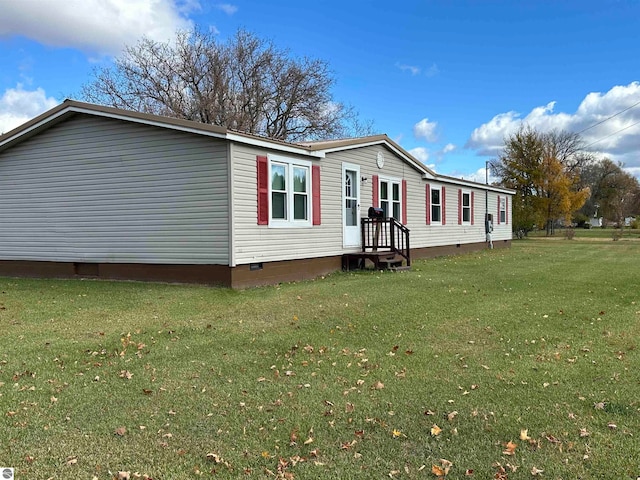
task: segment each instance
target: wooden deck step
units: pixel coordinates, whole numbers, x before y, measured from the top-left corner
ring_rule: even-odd
[[[352,253],[343,255],[343,269],[348,270],[353,267],[354,262],[358,264],[359,268],[363,268],[367,260],[373,263],[375,269],[408,270],[411,268],[405,265],[406,259],[403,257],[392,252],[386,251],[378,252],[364,252]]]

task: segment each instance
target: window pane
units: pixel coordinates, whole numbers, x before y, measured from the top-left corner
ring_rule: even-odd
[[[357,201],[352,199],[347,199],[345,205],[345,222],[346,226],[357,226]]]
[[[400,204],[396,202],[393,202],[393,217],[398,220],[400,219]]]
[[[286,190],[286,166],[284,165],[272,164],[271,168],[272,184],[272,190],[277,190],[282,191]]]
[[[345,173],[345,196],[348,198],[357,198],[357,182],[356,171],[346,170]]]
[[[440,190],[438,189],[432,189],[431,192],[431,201],[433,205],[440,205]]]
[[[307,168],[294,167],[293,173],[294,175],[294,192],[307,192]]]
[[[470,220],[470,208],[465,207],[464,209],[463,207],[463,221],[465,222],[469,222]]]
[[[466,193],[464,193],[462,199],[463,197],[463,206],[467,207],[470,206],[470,194]]]
[[[438,205],[432,205],[432,216],[431,220],[434,222],[439,222],[441,221],[441,217],[440,213],[442,208]]]
[[[389,215],[389,202],[387,201],[381,201],[381,203],[380,205],[383,211],[383,215],[386,219]]]
[[[400,199],[400,191],[399,184],[395,183],[393,185],[392,183],[392,188],[393,200],[395,201],[399,201]]]
[[[383,199],[387,200],[389,198],[388,195],[388,183],[386,182],[381,182],[380,185],[380,198]]]
[[[307,195],[299,194],[294,194],[294,220],[307,220]]]
[[[286,219],[286,193],[272,192],[272,218],[277,219]]]

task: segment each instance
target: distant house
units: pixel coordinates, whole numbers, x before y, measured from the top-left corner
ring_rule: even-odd
[[[370,207],[380,207],[384,217],[392,217],[410,231],[412,259],[486,248],[485,214],[493,216],[493,243],[498,247],[511,245],[511,191],[436,174],[384,135],[345,140],[297,144],[273,140],[209,125],[66,100],[67,101],[0,137],[0,276],[85,277],[191,282],[241,287],[311,278],[342,268],[344,254],[362,251],[362,225]]]
[[[589,220],[591,227],[602,227],[603,225],[603,218],[601,217],[593,217],[589,219]]]

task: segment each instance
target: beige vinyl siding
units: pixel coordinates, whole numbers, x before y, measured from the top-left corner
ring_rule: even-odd
[[[192,264],[228,264],[228,166],[225,142],[186,133],[104,118],[77,115],[0,154],[0,258],[6,260],[28,260],[90,262]]]
[[[361,177],[366,177],[366,181],[361,183],[360,196],[361,216],[366,216],[368,207],[372,206],[372,178],[374,174],[400,179],[405,175],[412,177],[416,183],[420,182],[421,174],[398,158],[390,150],[380,146],[372,146],[330,153],[324,158],[298,157],[292,154],[278,154],[285,156],[310,160],[321,168],[321,205],[322,225],[305,228],[271,228],[265,225],[257,225],[257,211],[256,156],[267,155],[269,151],[238,144],[234,145],[233,170],[235,197],[233,204],[234,228],[234,253],[237,264],[339,255],[348,251],[357,251],[358,248],[343,248],[342,185],[342,163],[359,164]],[[385,156],[385,165],[381,171],[376,166],[377,151],[383,151]],[[424,219],[424,205],[421,212]]]
[[[310,161],[315,165],[319,165],[321,170],[321,225],[308,227],[272,228],[266,225],[257,225],[257,186],[256,159],[258,155],[265,156],[274,152],[242,144],[233,144],[233,167],[234,201],[232,206],[234,222],[234,258],[236,264],[320,257],[340,254],[342,250],[341,205],[341,166],[328,162],[324,159],[315,159],[311,157],[279,152],[279,156]]]
[[[411,247],[416,248],[484,242],[486,238],[484,225],[485,205],[485,191],[455,184],[423,180],[422,174],[384,146],[371,146],[328,153],[325,158],[316,159],[312,157],[278,153],[280,155],[311,161],[321,167],[321,205],[322,225],[305,228],[271,228],[265,225],[257,225],[257,195],[256,158],[273,152],[241,144],[233,144],[233,179],[234,201],[232,206],[234,222],[233,240],[235,264],[339,255],[359,248],[343,248],[342,187],[342,163],[360,165],[360,176],[365,179],[360,186],[360,216],[366,216],[368,209],[372,204],[373,176],[407,182],[407,225],[410,230]],[[426,183],[446,188],[446,225],[426,225]],[[458,225],[458,188],[466,192],[474,192],[474,224]],[[496,225],[494,240],[511,238],[509,227]],[[494,213],[497,208],[497,193],[489,192],[489,212]],[[385,159],[383,169],[378,168],[376,161],[379,150],[383,152]]]
[[[491,192],[489,198],[489,211],[493,216],[493,230],[492,237],[493,241],[506,240],[512,240],[512,206],[513,196],[508,196],[507,215],[507,223],[498,223],[498,195],[500,198],[504,198],[508,195]]]

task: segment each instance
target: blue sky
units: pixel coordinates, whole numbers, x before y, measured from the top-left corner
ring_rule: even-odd
[[[539,0],[520,1],[414,0],[393,2],[371,1],[233,1],[228,3],[203,0],[0,0],[0,132],[5,132],[78,92],[90,78],[92,69],[107,66],[126,44],[135,44],[142,34],[158,40],[170,39],[176,30],[196,25],[216,33],[222,41],[243,27],[295,55],[326,59],[336,77],[335,100],[354,106],[362,118],[373,121],[375,132],[386,134],[439,173],[483,181],[485,161],[495,156],[505,136],[514,131],[524,122],[543,130],[556,128],[580,133],[592,152],[624,163],[629,171],[640,177],[640,2],[636,0],[605,1]]]

